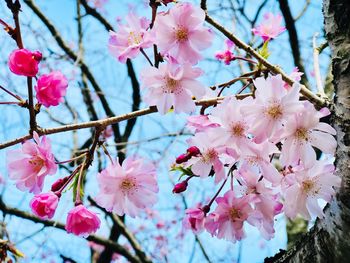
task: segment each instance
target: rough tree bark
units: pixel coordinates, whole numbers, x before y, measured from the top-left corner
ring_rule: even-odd
[[[349,134],[350,128],[350,16],[350,0],[324,0],[323,6],[325,29],[327,39],[332,52],[332,62],[334,79],[333,83],[335,91],[334,102],[332,110],[332,121],[337,133],[338,147],[336,153],[336,172],[342,179],[342,184],[338,192],[336,197],[332,202],[325,210],[325,218],[317,221],[314,227],[304,236],[289,251],[282,251],[272,258],[267,258],[264,262],[350,262],[350,160],[349,156],[350,140]]]

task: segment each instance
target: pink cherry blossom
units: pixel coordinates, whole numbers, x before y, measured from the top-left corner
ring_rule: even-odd
[[[84,205],[80,204],[69,211],[67,218],[66,224],[65,228],[68,233],[72,233],[75,235],[79,236],[86,237],[91,234],[95,233],[100,226],[101,221],[95,213],[87,209]]]
[[[133,59],[139,54],[141,49],[147,48],[153,45],[154,42],[153,35],[150,31],[147,31],[150,25],[150,21],[144,17],[140,18],[133,13],[129,13],[126,17],[126,25],[120,25],[117,32],[110,31],[110,35],[108,47],[113,56],[115,56],[120,62],[125,63],[128,58]]]
[[[329,203],[335,194],[335,190],[334,187],[340,187],[341,180],[338,176],[334,175],[335,166],[328,163],[326,159],[321,161],[315,161],[311,166],[307,167],[300,166],[293,168],[294,173],[286,175],[290,185],[284,190],[285,196],[285,201],[284,205],[285,209],[285,214],[289,217],[293,219],[299,214],[303,216],[304,218],[309,219],[314,215],[319,217],[323,217],[323,212],[317,200],[322,199]]]
[[[198,68],[193,68],[188,62],[182,65],[178,65],[171,63],[165,63],[160,65],[158,69],[154,67],[147,67],[141,74],[141,78],[143,85],[147,92],[144,98],[145,102],[149,105],[156,105],[160,114],[165,114],[173,106],[176,113],[183,112],[189,113],[195,110],[195,103],[192,98],[193,96],[200,100],[205,93],[205,87],[200,82],[196,80],[203,72]]]
[[[299,71],[298,67],[295,67],[291,73],[289,75],[290,78],[298,82],[300,82],[302,74],[303,76],[304,74],[304,73]],[[290,89],[292,87],[287,83],[286,82],[284,86],[286,89]]]
[[[208,115],[192,115],[194,116],[189,116],[187,119],[187,127],[192,130],[196,132],[199,132],[207,130],[207,129],[220,126],[219,124],[215,123],[214,123],[209,119]]]
[[[265,179],[261,179],[261,175],[249,169],[239,169],[241,170],[235,174],[241,184],[235,187],[234,191],[243,195],[249,195],[251,204],[254,206],[255,212],[254,216],[252,216],[250,222],[254,225],[260,229],[261,233],[265,239],[270,240],[274,235],[274,217],[281,212],[283,205],[278,201],[279,195],[273,189],[266,186],[267,181]]]
[[[59,199],[57,195],[52,192],[47,192],[49,193],[42,193],[34,196],[32,200],[30,202],[30,206],[32,210],[33,213],[37,216],[43,219],[50,219],[53,217],[57,207]]]
[[[208,231],[215,235],[220,239],[225,239],[229,241],[235,242],[237,240],[241,240],[245,235],[243,228],[244,222],[247,221],[253,210],[249,203],[249,197],[245,196],[237,198],[233,191],[228,191],[221,197],[216,198],[217,206],[214,213],[213,221],[209,223],[209,220],[206,226]]]
[[[261,36],[264,42],[277,37],[280,34],[286,30],[286,28],[282,26],[281,27],[282,20],[282,16],[278,14],[279,15],[275,15],[271,13],[266,13],[264,16],[264,21],[259,25],[255,28],[252,29],[252,32],[256,35]]]
[[[280,136],[285,139],[282,147],[281,156],[281,162],[285,165],[291,165],[298,164],[299,160],[303,161],[306,164],[312,162],[316,159],[316,153],[312,147],[315,147],[328,154],[334,154],[337,144],[336,140],[333,136],[337,132],[329,124],[319,121],[321,117],[326,116],[330,114],[329,110],[325,108],[318,112],[310,102],[305,101],[303,110],[295,114],[285,125],[284,133]]]
[[[68,85],[68,82],[65,76],[61,72],[57,71],[50,72],[52,73],[43,75],[39,78],[35,87],[37,100],[46,107],[55,106],[64,101],[63,97],[65,96]]]
[[[242,152],[239,170],[254,169],[258,172],[260,171],[266,180],[276,185],[282,180],[282,176],[280,174],[274,166],[270,161],[271,155],[279,152],[278,148],[274,144],[267,141],[260,144],[256,144],[252,142],[248,145],[242,149]]]
[[[242,107],[246,105],[251,105],[253,99],[249,98],[239,101],[233,96],[227,98],[219,105],[214,109],[209,117],[210,121],[217,123],[221,126],[215,128],[215,133],[218,139],[222,144],[235,150],[239,152],[250,142],[248,138],[248,132],[249,124],[246,118],[241,112]]]
[[[254,80],[254,84],[256,88],[255,99],[253,103],[242,107],[242,112],[248,119],[251,125],[249,130],[254,136],[254,140],[256,143],[260,143],[268,138],[272,142],[279,142],[283,126],[290,117],[303,108],[303,104],[299,100],[300,85],[296,84],[288,91],[284,88],[284,82],[280,74],[275,76],[269,76],[266,80],[263,76]]]
[[[196,64],[202,57],[199,52],[211,46],[213,35],[209,29],[203,26],[205,15],[204,10],[189,3],[182,3],[174,6],[166,13],[158,13],[155,22],[154,28],[156,35],[156,43],[159,49],[162,54],[167,54],[175,59],[178,63],[189,62],[192,64]]]
[[[9,173],[9,178],[16,181],[16,187],[22,191],[27,190],[36,194],[42,191],[44,180],[47,175],[51,175],[56,173],[57,167],[54,157],[51,151],[51,145],[49,140],[44,135],[40,141],[38,134],[35,131],[33,134],[34,142],[30,141],[27,141],[22,144],[22,148],[17,150],[12,150],[7,153],[7,165]]]
[[[42,58],[42,54],[38,51],[33,52],[26,49],[17,49],[12,52],[9,57],[9,62],[8,62],[10,70],[15,74],[17,75],[21,75],[29,77],[35,77],[38,72],[38,65]]]
[[[157,200],[157,195],[158,189],[155,172],[155,167],[150,163],[146,163],[143,159],[130,157],[125,159],[121,167],[118,163],[110,165],[100,173],[97,175],[100,191],[96,198],[97,203],[108,211],[112,211],[121,216],[125,214],[135,217],[143,210],[155,204]]]
[[[189,139],[188,143],[193,146],[195,146],[199,149],[201,154],[198,156],[193,156],[190,160],[186,162],[185,167],[191,167],[192,172],[202,178],[208,177],[213,167],[215,174],[215,183],[217,183],[224,179],[225,175],[224,167],[224,163],[220,159],[221,155],[226,155],[226,148],[221,145],[215,133],[211,131],[206,132],[196,133],[193,137]]]
[[[221,60],[227,65],[229,65],[231,61],[235,60],[235,57],[232,51],[230,50],[234,47],[234,43],[230,40],[227,39],[225,42],[225,48],[227,48],[223,51],[218,52],[215,54],[215,58],[219,60]]]
[[[184,219],[183,220],[183,227],[186,229],[190,229],[195,233],[197,234],[203,231],[204,229],[205,218],[205,214],[202,209],[198,208],[190,208],[185,211],[186,215]]]

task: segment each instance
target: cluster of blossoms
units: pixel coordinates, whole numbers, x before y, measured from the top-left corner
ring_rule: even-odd
[[[241,240],[244,236],[243,226],[245,222],[257,227],[267,240],[274,236],[274,217],[283,212],[290,218],[294,218],[299,214],[308,219],[314,216],[322,217],[323,213],[318,203],[319,198],[329,203],[335,192],[334,187],[340,186],[340,178],[334,175],[334,167],[329,160],[317,160],[314,147],[326,154],[334,154],[336,147],[335,130],[329,125],[319,120],[331,113],[325,107],[318,112],[311,103],[299,99],[300,86],[295,84],[287,90],[280,75],[265,77],[254,79],[255,98],[249,97],[238,101],[234,96],[227,97],[207,115],[190,116],[187,125],[196,133],[188,141],[190,151],[196,153],[184,158],[183,154],[176,159],[176,164],[191,171],[191,176],[174,187],[175,192],[185,191],[190,179],[213,177],[216,184],[231,180],[231,187],[226,193],[211,200],[206,206],[187,209],[183,225],[197,233],[206,230],[214,236],[232,241]],[[272,162],[280,162],[284,169],[278,170]],[[218,206],[211,212],[214,201]]]

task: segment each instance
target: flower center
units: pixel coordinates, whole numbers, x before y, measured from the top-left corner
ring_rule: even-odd
[[[241,217],[241,214],[240,210],[235,208],[231,208],[229,211],[229,217],[231,221],[237,221],[235,220]]]
[[[129,33],[128,40],[128,44],[130,45],[135,44],[137,45],[141,43],[142,39],[142,37],[140,33],[136,33],[132,31]]]
[[[40,156],[36,156],[34,157],[28,161],[32,166],[32,167],[35,172],[39,172],[41,169],[45,164],[45,160],[39,157]]]
[[[136,187],[136,183],[135,180],[134,180],[130,178],[127,178],[125,179],[121,182],[120,187],[123,192],[127,192],[135,188]]]
[[[180,27],[177,31],[176,29],[175,36],[176,40],[180,42],[183,42],[188,40],[188,30],[186,28]]]
[[[280,104],[275,104],[277,103],[273,104],[267,108],[266,113],[269,117],[275,120],[279,119],[282,116],[283,112]]]
[[[313,195],[318,193],[320,189],[320,187],[317,187],[317,185],[315,181],[309,179],[302,182],[302,189],[305,194],[309,195]]]
[[[204,163],[210,163],[215,159],[216,159],[218,155],[216,151],[213,149],[208,149],[205,153],[204,155],[203,153],[202,159]]]
[[[164,92],[167,93],[174,93],[178,86],[178,81],[169,77],[167,77],[165,81],[165,87]]]
[[[245,129],[243,124],[239,122],[240,123],[236,123],[232,125],[230,130],[233,136],[238,137],[244,137],[244,133]]]
[[[306,140],[304,141],[308,140],[308,131],[304,128],[298,128],[295,132],[295,137],[299,140]]]

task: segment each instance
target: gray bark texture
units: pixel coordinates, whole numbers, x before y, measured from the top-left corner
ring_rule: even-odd
[[[292,248],[287,251],[282,251],[271,258],[266,258],[264,262],[308,262],[312,263],[317,262],[350,262],[350,160],[349,155],[350,141],[350,137],[349,133],[350,129],[350,0],[324,0],[323,5],[325,31],[328,42],[332,52],[332,70],[334,77],[333,83],[335,91],[334,102],[331,110],[332,114],[331,122],[337,131],[337,139],[338,145],[336,153],[336,174],[342,178],[342,183],[335,199],[325,208],[325,218],[317,221],[312,229],[298,241]]]

